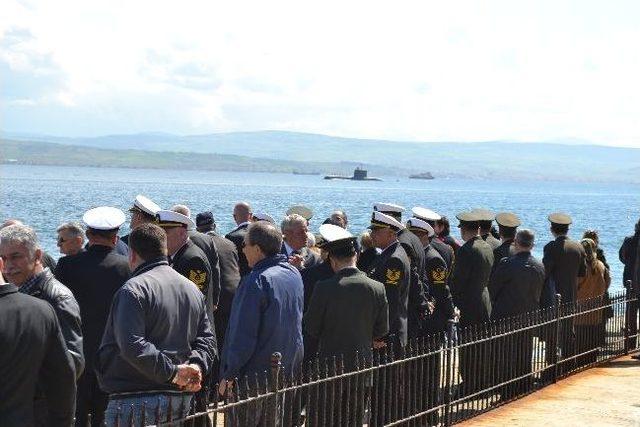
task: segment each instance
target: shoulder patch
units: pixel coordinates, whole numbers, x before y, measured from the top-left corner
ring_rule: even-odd
[[[433,283],[436,284],[441,284],[445,281],[447,273],[445,269],[441,268],[437,268],[431,271],[431,278]]]
[[[385,273],[385,284],[396,285],[398,285],[398,283],[402,275],[401,271],[399,270],[391,269],[387,269]]]
[[[207,279],[207,275],[205,271],[199,270],[189,270],[189,274],[188,279],[192,282],[202,291],[204,287],[204,285]]]

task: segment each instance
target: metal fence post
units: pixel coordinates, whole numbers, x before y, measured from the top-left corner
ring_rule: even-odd
[[[456,326],[454,319],[449,319],[448,324],[445,345],[444,359],[443,363],[445,376],[444,399],[445,406],[444,407],[444,421],[443,425],[447,426],[451,425],[451,410],[452,392],[454,379],[453,370],[453,347],[455,343],[454,336]]]
[[[558,348],[560,347],[561,333],[561,307],[562,299],[560,294],[555,294],[555,336],[553,342],[553,348],[548,351],[553,351],[552,356],[552,360],[554,365],[553,376],[553,383],[557,382],[557,379],[559,375],[559,366],[560,358],[558,355]]]
[[[272,402],[273,408],[271,408],[272,412],[273,420],[273,426],[279,426],[281,420],[279,416],[279,400],[280,396],[279,395],[280,384],[281,374],[280,376],[282,366],[281,362],[282,356],[280,352],[274,352],[271,357],[271,384],[272,388],[270,391],[274,393],[273,399],[269,399]]]

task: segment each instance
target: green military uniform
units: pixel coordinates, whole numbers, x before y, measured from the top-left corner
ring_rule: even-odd
[[[500,246],[500,241],[493,236],[490,231],[492,223],[495,218],[495,214],[487,209],[476,208],[470,212],[476,216],[479,225],[481,229],[481,239],[488,243],[492,250],[494,250]]]
[[[483,240],[477,236],[468,240],[458,251],[451,276],[449,281],[454,302],[461,312],[461,325],[464,326],[486,322],[489,320],[491,309],[489,293],[487,288],[493,263],[493,249]]]
[[[324,241],[322,248],[328,252],[328,262],[332,265],[331,269],[345,266],[328,279],[320,281],[315,285],[303,319],[306,336],[318,341],[318,354],[323,367],[324,362],[334,357],[338,360],[343,357],[345,371],[353,371],[359,366],[371,365],[373,340],[386,336],[389,330],[388,307],[385,289],[382,283],[371,279],[355,267],[357,239],[346,230],[338,226],[324,223],[319,229]],[[328,385],[321,385],[317,400],[312,401],[308,410],[309,419],[318,419],[319,425],[362,425],[365,412],[364,401],[355,397],[363,392],[363,388],[370,386],[363,375],[355,375],[343,389],[335,390],[331,389],[331,393],[336,395],[336,401],[342,402],[338,413],[342,413],[339,419],[335,411],[327,411],[328,405],[324,405]]]
[[[460,324],[463,328],[488,322],[491,314],[491,304],[488,287],[493,261],[493,250],[480,236],[474,236],[466,241],[464,245],[458,250],[450,280],[451,290],[454,302],[461,312]],[[462,348],[459,353],[460,367],[460,374],[463,379],[462,393],[466,394],[471,393],[483,388],[486,384],[490,363],[489,347],[484,344],[479,344]],[[472,212],[457,214],[462,226],[469,222],[471,228],[477,228],[477,216]],[[463,333],[461,340],[463,344],[467,339],[476,340],[477,336]]]
[[[559,235],[556,239],[546,244],[543,251],[543,262],[545,269],[545,283],[541,303],[542,307],[553,305],[555,293],[560,294],[562,303],[575,303],[577,298],[577,289],[578,277],[583,277],[586,273],[586,255],[584,249],[580,243],[570,239],[565,235]],[[561,321],[561,339],[556,343],[550,336],[547,342],[547,347],[552,351],[547,351],[546,356],[547,362],[552,363],[556,346],[560,347],[562,358],[574,356],[576,349],[576,339],[573,318],[569,318]],[[548,218],[551,224],[563,225],[567,227],[573,222],[569,215],[561,213],[553,213]],[[574,361],[561,365],[561,373],[571,369]]]
[[[315,287],[303,320],[306,333],[319,340],[318,354],[321,359],[343,355],[346,370],[353,370],[356,352],[365,357],[370,356],[373,340],[384,336],[389,332],[388,305],[384,285],[369,278],[357,268],[344,268],[336,273],[332,278],[318,282]]]

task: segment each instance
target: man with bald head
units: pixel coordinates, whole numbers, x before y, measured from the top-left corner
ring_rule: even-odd
[[[242,250],[244,239],[247,232],[247,229],[251,222],[252,214],[251,206],[246,202],[242,201],[237,203],[234,207],[233,212],[233,217],[237,227],[226,235],[224,236],[236,245],[239,257],[239,261],[240,275],[243,277],[251,271],[250,267],[248,265],[246,257]]]

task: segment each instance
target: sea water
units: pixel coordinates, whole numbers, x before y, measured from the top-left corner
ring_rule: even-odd
[[[115,206],[126,212],[137,194],[144,194],[166,209],[177,203],[188,205],[194,214],[208,209],[213,212],[219,231],[223,234],[233,229],[232,208],[237,201],[247,200],[255,210],[268,213],[279,222],[290,205],[305,204],[312,209],[311,231],[316,232],[324,219],[335,209],[344,210],[348,215],[350,231],[355,234],[364,231],[370,221],[373,202],[395,203],[407,207],[405,219],[413,206],[427,207],[449,217],[452,224],[452,235],[459,239],[455,216],[457,212],[477,207],[489,208],[495,212],[510,211],[519,215],[524,226],[536,232],[535,256],[541,257],[544,244],[552,239],[546,215],[560,210],[571,215],[574,221],[569,235],[574,238],[580,238],[585,229],[593,228],[599,231],[600,242],[612,270],[612,289],[621,289],[623,267],[618,258],[618,251],[624,237],[633,233],[634,225],[640,216],[640,186],[629,184],[454,179],[415,180],[399,177],[381,177],[383,181],[359,181],[325,180],[320,175],[306,175],[233,172],[8,165],[0,165],[0,219],[17,218],[34,227],[45,250],[55,257],[59,257],[55,228],[63,222],[80,220],[87,209],[103,205]],[[129,232],[127,223],[120,234]]]

